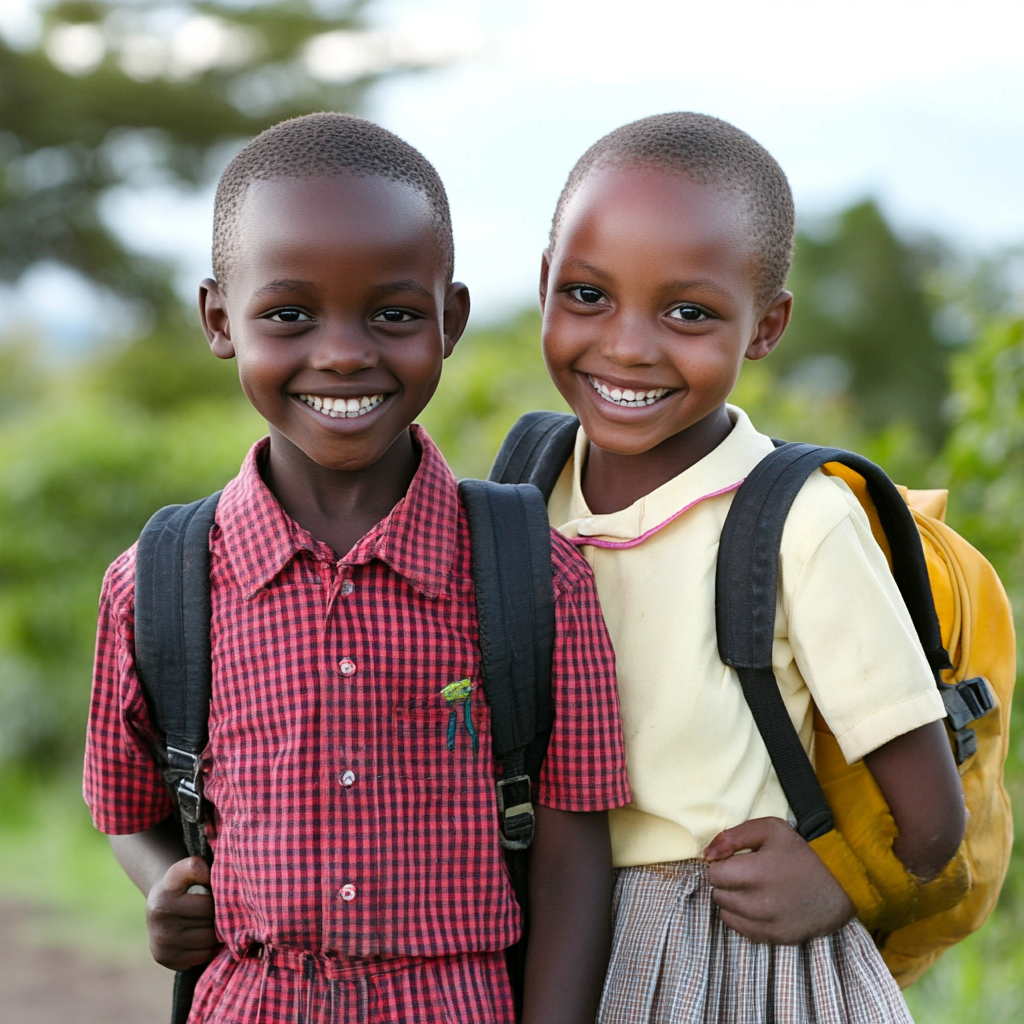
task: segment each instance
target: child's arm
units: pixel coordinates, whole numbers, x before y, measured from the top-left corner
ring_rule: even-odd
[[[147,924],[152,955],[157,962],[168,968],[179,970],[205,963],[211,959],[218,945],[214,927],[214,904],[211,895],[188,891],[194,886],[205,887],[209,894],[210,868],[201,858],[188,856],[173,817],[151,829],[130,835],[111,835],[109,839],[116,859],[147,899]]]
[[[724,923],[757,942],[794,943],[835,931],[854,915],[853,904],[814,851],[781,819],[760,818],[719,834],[705,852],[709,879]],[[942,721],[936,721],[895,738],[864,758],[889,806],[899,832],[893,851],[910,872],[925,881],[935,877],[958,850],[966,823],[966,811],[961,784]],[[750,848],[755,852],[733,857],[739,850]]]
[[[611,853],[606,812],[579,813],[555,810],[537,805],[536,837],[531,851],[529,886],[531,921],[526,968],[523,1024],[594,1024],[610,950],[612,874]]]
[[[944,722],[939,720],[897,737],[874,751],[865,755],[864,760],[887,802],[899,831],[892,850],[908,870],[923,881],[933,879],[954,856],[963,838],[967,813],[961,781],[952,754]]]

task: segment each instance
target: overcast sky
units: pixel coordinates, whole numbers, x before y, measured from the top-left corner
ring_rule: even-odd
[[[791,179],[801,215],[818,218],[864,196],[876,196],[901,229],[932,231],[976,252],[1024,242],[1024,1],[1014,0],[863,0],[827,3],[820,0],[720,0],[699,5],[673,0],[512,0],[385,0],[372,8],[378,26],[462,55],[450,68],[385,81],[372,96],[369,115],[416,145],[438,167],[449,191],[455,223],[458,276],[470,286],[479,319],[494,319],[533,300],[537,268],[555,199],[574,160],[599,136],[625,121],[667,110],[695,110],[726,118],[753,135],[777,157]],[[108,211],[141,248],[178,257],[185,281],[206,273],[212,192],[185,200],[172,194],[120,196]]]

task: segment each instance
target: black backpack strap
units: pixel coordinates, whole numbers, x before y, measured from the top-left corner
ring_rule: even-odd
[[[199,760],[206,743],[212,679],[210,628],[209,536],[221,492],[184,506],[169,506],[157,512],[146,525],[138,541],[135,576],[135,632],[136,664],[152,722],[164,745],[158,752],[164,777],[181,817],[184,840],[191,856],[210,857],[203,826],[204,813]]]
[[[458,486],[469,524],[484,690],[490,708],[493,754],[502,771],[496,784],[500,839],[523,920],[522,939],[506,953],[518,1015],[521,1005],[528,931],[527,850],[533,840],[535,820],[532,790],[538,779],[555,715],[551,695],[551,666],[554,638],[554,606],[551,559],[551,539],[544,497],[530,484],[506,485],[480,480],[462,480]]]
[[[939,671],[951,665],[943,647],[920,536],[910,511],[896,487],[881,469],[859,455],[839,449],[777,442],[778,447],[756,466],[735,495],[721,535],[716,578],[716,621],[720,657],[737,670],[743,691],[789,803],[797,819],[797,830],[808,842],[833,828],[832,814],[784,704],[771,666],[778,581],[778,558],[783,529],[793,501],[812,472],[830,461],[844,464],[864,478],[890,545],[894,578],[905,601],[940,690],[956,690],[941,683]]]
[[[135,574],[135,632],[136,666],[153,725],[161,742],[154,752],[175,804],[188,854],[213,860],[205,833],[206,808],[201,785],[201,754],[206,745],[212,680],[210,625],[209,536],[221,492],[186,506],[168,506],[151,517],[138,540]],[[170,1024],[186,1024],[197,982],[206,965],[176,972]]]
[[[535,411],[523,415],[512,428],[503,442],[490,471],[488,480],[504,483],[530,483],[538,488],[546,501],[550,498],[552,491],[574,448],[579,422],[574,415],[547,411]]]

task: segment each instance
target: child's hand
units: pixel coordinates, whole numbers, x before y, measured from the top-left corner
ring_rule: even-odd
[[[211,959],[218,945],[214,924],[214,902],[210,893],[210,868],[201,857],[189,857],[173,863],[162,878],[151,889],[147,901],[147,921],[151,953],[158,963],[175,971],[205,963]],[[206,893],[190,891],[191,887],[205,887]]]
[[[708,877],[723,923],[754,941],[796,945],[813,937],[836,932],[854,916],[855,909],[847,894],[819,857],[788,823],[778,818],[767,817],[752,820],[719,834],[703,853],[708,865]],[[738,854],[741,849],[751,853]]]

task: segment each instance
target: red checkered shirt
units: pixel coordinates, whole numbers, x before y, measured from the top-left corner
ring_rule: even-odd
[[[217,931],[236,966],[256,949],[288,966],[295,957],[312,957],[336,972],[386,958],[447,958],[500,951],[518,939],[519,916],[498,845],[489,712],[482,693],[468,530],[454,478],[424,430],[413,427],[423,457],[407,494],[390,515],[340,559],[287,516],[259,476],[268,440],[256,444],[221,498],[211,538],[213,689],[204,770],[205,792],[214,808],[211,838]],[[570,544],[552,533],[556,630],[552,674],[555,721],[536,799],[550,808],[581,812],[611,808],[629,801],[614,675],[614,657],[589,568]],[[114,561],[103,583],[83,789],[98,829],[123,835],[149,829],[171,814],[170,799],[149,750],[153,733],[134,666],[133,584],[135,548]],[[464,678],[473,685],[466,705],[448,702],[441,690]],[[282,1019],[296,1020],[293,994],[287,984],[272,1000]],[[196,1004],[215,1004],[216,963],[202,981]],[[278,1020],[264,992],[257,1018]],[[240,1008],[224,1019],[257,1019]]]

